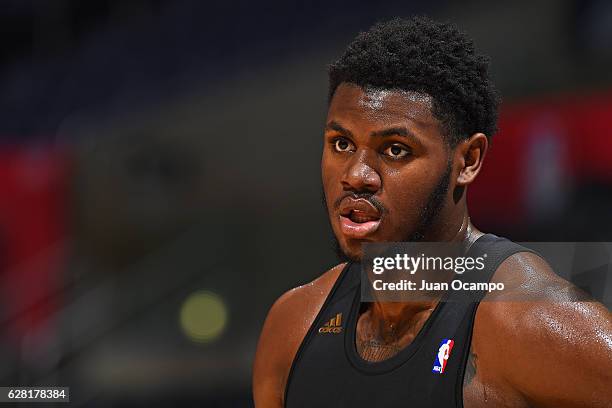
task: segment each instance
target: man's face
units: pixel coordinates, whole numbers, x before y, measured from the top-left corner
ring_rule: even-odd
[[[331,225],[342,252],[351,259],[361,259],[361,243],[400,241],[420,239],[430,226],[434,218],[447,201],[450,176],[449,148],[444,139],[440,122],[432,115],[432,102],[429,96],[414,92],[383,90],[366,90],[354,85],[343,83],[338,87],[330,104],[327,117],[322,158],[322,179],[326,203]]]

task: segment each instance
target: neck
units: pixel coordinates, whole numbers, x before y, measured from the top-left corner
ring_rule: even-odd
[[[368,305],[366,312],[371,330],[375,332],[381,340],[402,342],[402,339],[408,339],[408,342],[417,335],[427,319],[438,303],[438,299],[407,302],[373,302]],[[462,242],[469,248],[483,233],[477,230],[471,222],[466,210],[461,218],[457,217],[455,222],[444,224],[446,231],[452,226],[451,233],[446,235],[432,234],[438,237],[435,241]],[[427,237],[427,242],[435,240]]]
[[[464,242],[469,246],[479,237],[484,234],[477,230],[471,222],[467,208],[466,195],[466,191],[456,204],[445,206],[436,217],[436,221],[428,229],[424,235],[423,242]]]

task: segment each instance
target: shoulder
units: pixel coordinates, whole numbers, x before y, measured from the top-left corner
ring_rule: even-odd
[[[288,291],[278,298],[272,306],[267,315],[259,340],[256,353],[253,374],[253,386],[256,406],[281,406],[286,382],[292,362],[303,339],[314,320],[337,279],[346,265],[342,263],[332,268],[313,281]]]
[[[473,346],[478,352],[478,359],[482,368],[525,396],[531,404],[539,406],[562,406],[580,403],[592,406],[603,406],[612,396],[607,386],[612,382],[612,323],[611,314],[605,306],[589,299],[574,285],[556,275],[545,261],[534,253],[522,252],[512,256],[501,263],[492,280],[505,283],[505,293],[486,298],[479,307],[475,324]]]

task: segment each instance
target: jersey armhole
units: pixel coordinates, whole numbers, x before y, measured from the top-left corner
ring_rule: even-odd
[[[515,254],[525,252],[534,254],[538,256],[542,257],[539,253],[531,249],[515,243],[507,239],[498,237],[491,234],[486,234],[494,236],[494,240],[489,242],[486,249],[493,249],[495,244],[502,245],[494,254],[495,258],[492,264],[494,271],[488,276],[490,281],[501,264],[507,259]],[[463,397],[463,390],[464,380],[468,358],[471,350],[473,335],[473,330],[479,305],[481,304],[482,297],[474,304],[469,323],[469,330],[467,340],[467,346],[462,353],[457,380],[455,396],[456,400],[455,406],[459,408],[464,408]]]
[[[352,262],[348,262],[340,273],[333,286],[319,310],[316,316],[299,346],[291,365],[287,378],[283,393],[283,407],[286,407],[288,391],[292,380],[294,370],[301,357],[303,350],[308,344],[313,334],[313,329],[316,328],[316,324],[321,318],[321,316],[324,311],[343,280],[344,280],[347,273],[353,263]]]

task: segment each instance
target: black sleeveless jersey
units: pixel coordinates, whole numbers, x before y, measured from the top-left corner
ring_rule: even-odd
[[[360,307],[360,264],[354,263],[348,265],[339,276],[316,318],[306,335],[293,362],[285,391],[285,406],[289,408],[306,407],[406,407],[413,408],[428,407],[447,408],[463,406],[463,378],[471,341],[472,332],[477,306],[486,292],[449,291],[438,304],[414,340],[394,356],[381,362],[369,362],[361,358],[355,347],[355,329]],[[499,265],[508,257],[518,252],[532,251],[506,239],[487,233],[473,243],[467,255],[475,257],[487,253],[487,261],[483,270],[462,275],[462,281],[488,282]]]

